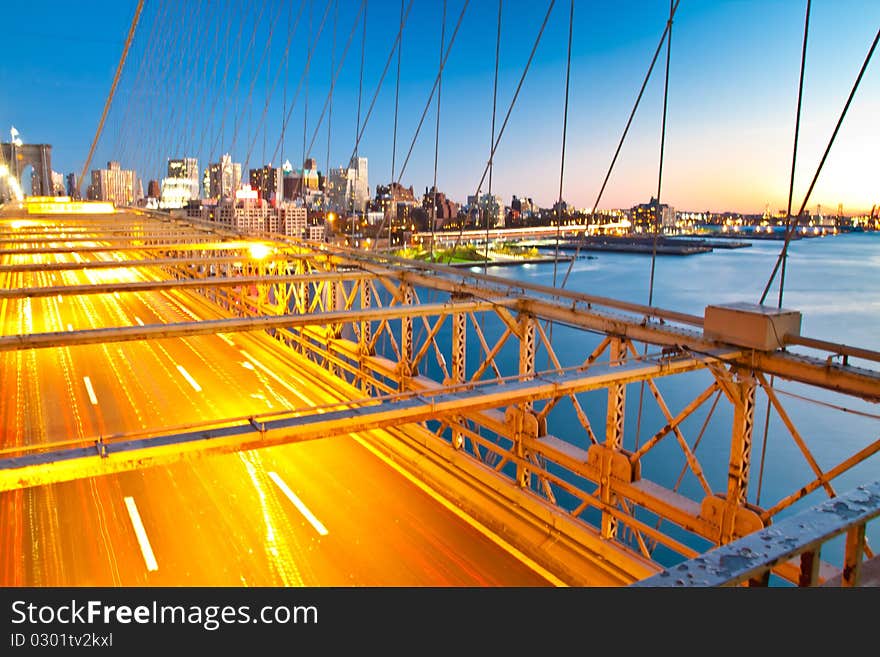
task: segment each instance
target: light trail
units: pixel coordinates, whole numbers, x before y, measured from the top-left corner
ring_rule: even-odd
[[[275,471],[269,471],[268,475],[309,522],[320,535],[324,536],[329,533],[325,526],[320,522],[308,508],[295,494],[280,477]]]
[[[274,379],[277,382],[303,402],[307,403],[311,403],[312,400],[303,395],[300,391],[282,379],[270,369],[264,365],[259,361],[243,350],[239,352],[254,365]]]
[[[405,478],[441,505],[500,547],[516,558],[557,587],[568,587],[566,583],[503,539],[488,528],[451,503],[428,486],[394,462],[360,437],[352,434],[352,439]]]

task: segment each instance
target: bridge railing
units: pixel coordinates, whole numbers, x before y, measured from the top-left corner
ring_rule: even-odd
[[[875,558],[864,562],[866,524],[880,515],[880,481],[875,481],[777,522],[772,526],[717,548],[631,585],[635,587],[714,587],[742,585],[767,586],[770,582],[771,570],[779,564],[799,558],[799,576],[796,586],[809,587],[818,585],[852,587],[863,585],[869,580],[875,585],[880,578],[880,562]],[[822,582],[819,575],[820,551],[827,542],[844,534],[846,538],[845,552],[839,574]]]

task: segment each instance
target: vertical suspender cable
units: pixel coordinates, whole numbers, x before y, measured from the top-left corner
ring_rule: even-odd
[[[338,63],[334,62],[335,69],[331,69],[331,82],[327,96],[324,101],[321,112],[315,125],[307,151],[311,152],[319,131],[323,124],[324,117],[328,110],[339,74],[343,68],[347,53],[360,22],[360,8],[354,16],[352,28]],[[328,137],[328,161],[329,159],[329,135]],[[365,0],[361,3],[361,7],[365,7]],[[335,49],[335,35],[334,33],[334,51]],[[336,23],[336,17],[334,17],[334,23]]]
[[[299,22],[304,8],[305,1],[300,2],[300,7],[292,28],[288,27],[288,35],[283,55],[271,84],[267,90],[260,121],[265,126],[265,119],[275,86],[282,69],[282,63],[286,69],[289,59],[289,52],[294,37],[297,31]],[[271,158],[267,159],[265,145],[262,157],[264,163],[272,162],[279,153],[283,156],[283,147],[286,125],[286,120],[282,125],[281,135],[277,141]],[[244,168],[247,168],[256,140],[251,140],[244,161]],[[315,38],[317,40],[320,36],[329,8],[329,3]],[[284,100],[285,110],[287,104],[286,93],[286,75]],[[299,90],[299,86],[292,102],[295,104]],[[284,116],[287,116],[286,110]]]
[[[288,51],[285,51],[284,72],[284,81],[282,91],[282,116],[286,116],[287,102],[287,94],[289,71],[289,56]],[[288,45],[289,47],[292,27],[291,18],[292,20],[292,2],[288,7],[287,23]],[[285,140],[285,127],[282,120],[281,133],[281,148],[282,158],[286,149]],[[265,161],[265,145],[262,159]],[[281,194],[282,200],[284,196],[282,187]],[[283,180],[282,185],[283,188]]]
[[[553,267],[553,287],[556,288],[557,278],[557,268],[559,256],[561,229],[561,216],[563,197],[565,158],[565,151],[567,136],[567,123],[569,99],[572,37],[573,33],[574,0],[571,0],[570,5],[569,28],[566,63],[566,74],[561,151],[559,184],[557,202],[557,211],[556,216],[557,224],[555,248]],[[552,340],[553,322],[548,322],[549,326],[547,327],[548,339]],[[548,369],[550,365],[550,356],[548,352]]]
[[[302,165],[305,170],[305,162],[309,155],[307,148],[307,130],[308,108],[308,82],[310,67],[310,61],[307,61],[305,71],[304,109],[303,136],[303,142]],[[309,6],[308,29],[308,33],[312,34],[313,2],[310,1]],[[300,177],[301,190],[304,185],[304,175]]]
[[[328,116],[327,139],[327,152],[325,168],[327,172],[324,180],[325,192],[328,183],[330,172],[331,150],[332,101],[335,78],[334,74],[336,43],[338,22],[338,0],[334,0],[333,40],[332,44],[330,74],[331,74],[331,85],[328,96]]]
[[[573,32],[574,0],[571,0],[566,67],[566,75],[564,105],[562,141],[561,148],[560,169],[557,210],[557,225],[553,277],[553,287],[556,287],[557,279],[557,266],[559,255],[559,247],[561,227],[561,209],[563,198],[564,168],[565,166],[565,152],[567,133],[567,122],[569,99],[572,36]],[[552,333],[552,323],[550,329]]]
[[[121,162],[139,155],[141,163],[145,161],[144,152],[129,153],[129,145],[143,136],[143,127],[136,138],[131,132],[132,126],[142,126],[144,122],[140,119],[141,109],[145,103],[144,98],[148,85],[145,81],[151,79],[150,73],[155,65],[160,42],[157,33],[164,19],[164,15],[168,8],[163,2],[152,16],[152,25],[144,46],[137,59],[140,63],[134,79],[130,84],[124,103],[120,108],[118,104],[112,114],[107,117],[112,121],[116,116],[117,126],[111,151],[119,155],[115,158]],[[130,74],[127,79],[131,79]]]
[[[355,134],[356,138],[353,160],[357,163],[360,129],[360,122],[362,98],[363,79],[364,71],[365,51],[366,29],[367,7],[365,2],[363,15],[360,68],[357,110],[356,119],[356,130]],[[351,206],[352,220],[351,224],[352,236],[352,244],[354,236],[354,223],[353,219],[354,213],[355,189],[352,186],[351,193]],[[358,166],[358,178],[360,175],[360,169]],[[349,167],[352,165],[350,161]]]
[[[207,145],[205,141],[209,129],[214,131],[216,123],[215,115],[219,99],[220,90],[225,87],[225,78],[228,71],[230,57],[226,57],[226,64],[224,68],[224,75],[222,83],[218,84],[218,63],[222,60],[218,49],[214,54],[214,61],[211,79],[213,90],[213,102],[209,103],[210,110],[207,114],[207,119],[203,119],[203,125],[198,148],[198,153],[202,156]],[[226,19],[226,29],[220,44],[228,43],[231,25],[234,23],[230,16],[236,16],[234,4],[230,1],[229,8],[230,17]],[[213,152],[209,149],[205,164],[208,170],[210,166]],[[205,196],[210,195],[207,187],[204,191]],[[205,117],[206,112],[201,112],[200,116]],[[217,13],[221,13],[218,8]]]
[[[382,86],[402,35],[402,30],[405,25],[408,14],[414,0],[409,0],[401,25],[389,51],[386,61],[373,94],[368,108],[360,125],[355,144],[352,153],[352,159],[356,154],[361,140],[364,134]]]
[[[648,303],[649,307],[653,305],[653,299],[655,268],[658,237],[661,227],[661,191],[665,141],[668,95],[669,74],[671,51],[672,27],[672,0],[670,0],[670,17],[668,21],[667,49],[662,118],[660,149],[658,170],[657,201],[654,223],[654,235],[650,274]]]
[[[434,93],[436,91],[440,76],[456,39],[457,34],[469,3],[469,0],[465,0],[453,31],[438,73],[435,79],[430,93],[424,107],[400,171],[398,172],[396,180],[399,184],[402,179],[414,147],[433,99]]]
[[[478,199],[495,153],[503,135],[508,121],[514,108],[519,94],[536,52],[549,19],[550,15],[555,4],[555,0],[550,0],[547,10],[529,56],[510,103],[496,139],[494,141],[486,165],[476,188],[475,197]],[[453,248],[457,248],[462,239],[464,224],[462,223]]]
[[[671,18],[667,22],[658,44],[636,100],[618,144],[616,150],[592,208],[590,215],[594,216],[626,137],[650,77],[658,56],[669,31],[671,27]],[[580,252],[581,243],[579,242],[578,247],[574,256],[570,262],[565,276],[560,287],[564,287],[571,273],[573,265]],[[674,4],[671,13],[671,17],[675,15],[680,0],[674,0]]]
[[[306,61],[309,63],[317,48],[331,6],[328,2],[322,15],[322,18],[317,30],[311,35],[311,39],[307,49]],[[299,97],[299,93],[303,85],[305,74],[305,65],[289,107],[283,121],[283,126],[286,126],[290,119]],[[269,161],[275,161],[280,152],[281,144],[281,140],[279,136]],[[311,145],[307,150],[311,150]],[[296,29],[296,23],[294,29]]]
[[[809,20],[811,0],[807,0],[806,7],[800,68],[795,124],[790,175],[790,181],[786,219],[786,234],[791,224],[791,215],[794,183],[802,102],[803,85],[805,68],[805,60],[807,48]],[[771,402],[768,395],[765,418],[759,472],[756,496],[756,505],[760,504],[762,486],[769,427],[769,422]],[[783,260],[778,298],[778,308],[782,308],[782,299],[784,283],[785,265],[785,260],[787,256],[783,256]],[[775,377],[771,376],[769,386],[773,387]]]
[[[393,211],[395,218],[397,213],[396,192],[396,188],[394,182],[396,163],[396,146],[398,122],[401,55],[402,39],[402,34],[397,43],[397,51],[395,99],[394,119],[393,124],[392,157],[391,172],[389,187],[391,197],[390,201],[393,207],[385,213],[388,214]],[[388,224],[388,248],[390,254],[392,247],[392,228],[393,220],[389,220]],[[404,17],[404,0],[401,0],[399,31],[402,33]]]
[[[437,178],[441,103],[442,75],[442,66],[444,49],[447,0],[443,0],[442,16],[441,23],[441,36],[439,50],[439,57],[440,77],[438,82],[435,139],[434,165],[433,176],[432,199],[431,228],[430,255],[430,260],[434,262],[434,244],[436,225],[437,203],[436,205],[437,191]]]
[[[661,129],[656,208],[653,230],[653,242],[649,286],[648,304],[649,308],[653,306],[653,296],[657,245],[659,233],[661,226],[661,194],[667,112],[669,76],[671,53],[672,26],[674,10],[673,0],[670,0],[670,14],[667,25],[667,47]],[[635,440],[635,448],[638,449],[640,438],[640,428],[642,416],[645,381],[643,379],[640,386],[639,404]],[[647,343],[645,343],[643,353],[647,355]]]
[[[405,26],[413,0],[409,0],[406,6],[399,28],[398,32],[393,42],[366,113],[352,153],[352,159],[356,151],[368,124],[377,99],[380,92],[389,68],[402,37],[402,32]],[[377,236],[382,234],[386,218],[384,213],[378,226],[374,232]],[[371,242],[366,246],[367,250],[372,250],[375,246],[377,242]]]
[[[493,147],[495,139],[495,128],[497,101],[498,73],[499,69],[501,31],[502,9],[503,0],[499,0],[498,11],[496,44],[493,95],[493,100],[491,126],[489,166],[488,189],[488,194],[491,199],[492,177],[494,164],[493,161]],[[486,233],[484,251],[484,274],[487,274],[490,233],[489,219],[487,215],[486,220]],[[477,205],[479,217],[479,197],[475,196],[475,202]]]
[[[90,164],[96,146],[101,134],[105,120],[113,99],[117,85],[119,81],[144,3],[144,0],[139,0],[126,40],[122,54],[107,98],[105,104],[95,135],[78,181],[77,188],[81,193],[82,182]]]

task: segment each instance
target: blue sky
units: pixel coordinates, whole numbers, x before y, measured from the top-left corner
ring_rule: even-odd
[[[360,87],[361,123],[378,91],[358,152],[369,159],[369,185],[391,180],[396,58],[378,87],[398,27],[400,0],[366,0],[367,28],[361,85],[361,24],[354,21],[361,0],[331,2],[306,75],[306,53],[329,4],[318,0],[266,3],[237,0],[146,0],[128,60],[90,168],[114,158],[146,179],[162,177],[166,157],[197,156],[202,168],[228,150],[247,167],[302,161],[304,135],[321,170],[327,169],[327,118],[315,129],[330,86],[332,60],[337,64],[353,26],[357,25],[333,94],[329,167],[344,165],[354,150]],[[673,27],[666,142],[661,197],[679,209],[756,212],[786,207],[788,193],[805,2],[794,0],[681,0]],[[137,1],[47,2],[13,2],[6,12],[14,26],[4,31],[5,61],[0,71],[0,135],[15,125],[25,142],[52,144],[54,170],[79,173],[88,155]],[[594,204],[670,10],[668,0],[576,1],[563,198],[585,208]],[[555,202],[559,186],[569,0],[556,0],[496,153],[491,188],[508,202],[512,195],[529,196],[543,206]],[[498,1],[469,0],[442,78],[437,186],[460,202],[478,189],[489,156]],[[880,22],[880,1],[813,0],[811,14],[794,205],[799,207]],[[412,145],[401,182],[421,193],[434,181],[436,95],[414,140],[437,71],[444,1],[413,0],[402,41],[395,179]],[[876,160],[880,147],[880,55],[875,52],[807,207],[862,212],[880,201]],[[657,193],[665,49],[659,58],[599,206],[628,207]],[[502,37],[496,115],[497,136],[551,1],[505,0],[502,5]],[[447,45],[465,0],[446,0],[445,36]],[[285,60],[288,26],[297,25]],[[289,117],[282,141],[281,124]]]

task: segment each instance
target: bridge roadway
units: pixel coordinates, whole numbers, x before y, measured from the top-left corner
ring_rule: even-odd
[[[328,586],[545,586],[561,582],[496,537],[463,518],[456,509],[384,459],[359,436],[340,437],[182,462],[174,465],[0,493],[0,586],[287,585]],[[203,422],[212,418],[241,416],[328,402],[333,392],[292,365],[266,335],[238,333],[228,337],[219,335],[0,353],[0,449]],[[205,302],[181,290],[4,300],[0,304],[0,331],[3,335],[167,322],[220,315]],[[99,270],[3,272],[2,288],[84,284],[121,279],[146,280],[148,270]],[[3,264],[65,261],[73,254],[3,255]],[[138,517],[144,527],[140,539],[135,525]]]

